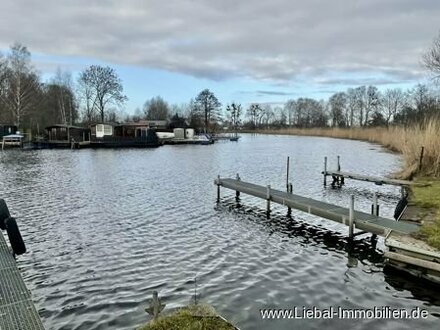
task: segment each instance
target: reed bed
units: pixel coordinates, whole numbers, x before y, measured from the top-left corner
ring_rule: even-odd
[[[410,179],[416,175],[440,177],[440,120],[432,119],[420,125],[415,125],[412,127],[388,127],[360,128],[296,128],[259,130],[258,133],[292,135],[317,136],[358,140],[367,141],[380,144],[393,151],[401,153],[404,161],[404,165],[401,171],[395,175],[400,178]],[[420,164],[420,159],[422,147],[424,148],[422,161]]]

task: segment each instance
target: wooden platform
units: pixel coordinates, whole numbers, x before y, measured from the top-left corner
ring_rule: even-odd
[[[270,201],[323,218],[347,225],[349,225],[349,219],[350,209],[309,198],[273,189],[267,187],[246,182],[240,180],[225,178],[218,178],[215,182],[216,185]],[[408,234],[418,230],[418,226],[410,223],[398,222],[394,220],[377,216],[362,212],[353,211],[353,221],[356,228],[365,231],[380,235],[385,235],[391,230],[404,234]],[[346,204],[349,205],[349,200]]]
[[[40,317],[32,301],[30,292],[26,287],[16,263],[1,231],[0,232],[0,330],[44,330]]]
[[[363,175],[340,171],[326,171],[321,173],[326,176],[334,176],[340,178],[345,178],[357,180],[361,181],[372,182],[376,184],[377,185],[381,185],[385,184],[387,185],[404,186],[408,186],[412,184],[412,182],[407,180],[401,180],[385,178],[380,177],[370,176]]]

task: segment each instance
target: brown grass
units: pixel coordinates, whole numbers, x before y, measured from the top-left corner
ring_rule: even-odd
[[[257,133],[274,134],[294,135],[317,136],[361,140],[380,144],[391,150],[402,154],[404,161],[404,167],[398,176],[402,178],[412,178],[415,174],[427,176],[440,177],[440,120],[431,120],[420,126],[416,126],[407,128],[401,127],[393,127],[387,128],[383,127],[367,128],[317,128],[303,129],[295,128],[261,130]],[[424,154],[421,169],[419,171],[419,163],[422,145],[424,148]]]

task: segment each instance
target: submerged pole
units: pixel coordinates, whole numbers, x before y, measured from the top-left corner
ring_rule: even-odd
[[[288,186],[288,193],[292,194],[293,188],[293,187],[292,183],[289,183]],[[288,207],[288,216],[292,215],[291,214],[291,207]]]
[[[221,201],[220,200],[220,175],[218,175],[217,180],[217,202]]]
[[[240,192],[238,191],[236,191],[236,200],[238,200],[240,196]],[[236,180],[238,181],[242,180],[241,179],[238,173],[236,175]]]
[[[271,187],[269,184],[267,187],[266,197],[267,201],[267,216],[271,215],[270,214],[270,191]]]
[[[350,198],[349,216],[349,238],[351,239],[353,238],[354,230],[354,195],[351,195]]]
[[[378,216],[378,202],[377,193],[375,192],[373,196],[373,215]]]
[[[324,173],[323,171],[324,179],[324,188],[326,185],[327,169],[327,158],[325,155],[324,160]]]

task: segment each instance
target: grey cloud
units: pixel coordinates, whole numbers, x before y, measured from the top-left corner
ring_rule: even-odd
[[[436,0],[393,0],[347,1],[343,0],[327,1],[309,0],[301,3],[287,0],[257,1],[154,0],[98,1],[73,0],[63,1],[50,0],[38,2],[29,0],[18,1],[3,0],[0,18],[0,46],[6,48],[15,40],[23,42],[32,51],[51,54],[90,57],[115,63],[157,68],[214,80],[223,80],[236,77],[242,77],[270,82],[279,85],[286,85],[292,81],[320,81],[324,85],[350,83],[350,81],[333,80],[327,77],[342,74],[356,75],[367,80],[373,75],[377,75],[376,83],[387,83],[418,80],[425,74],[419,63],[421,53],[428,47],[439,29],[440,3]]]

